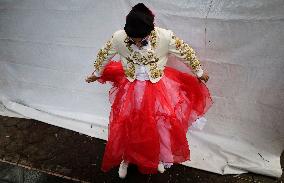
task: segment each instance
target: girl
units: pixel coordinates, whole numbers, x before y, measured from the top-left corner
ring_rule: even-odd
[[[107,171],[120,164],[119,171],[119,175],[122,179],[126,176],[128,164],[132,163],[137,165],[140,172],[145,173],[149,173],[164,172],[165,165],[170,165],[174,163],[179,163],[190,160],[190,155],[189,146],[186,137],[187,130],[191,124],[206,113],[212,103],[209,91],[203,82],[207,82],[209,78],[202,68],[200,63],[191,47],[180,39],[171,31],[154,26],[154,15],[142,2],[133,7],[126,18],[126,23],[124,29],[115,32],[102,49],[100,49],[94,64],[95,70],[85,81],[89,83],[98,80],[100,83],[111,82],[113,87],[110,91],[111,112],[110,114],[108,143],[107,141],[101,169]],[[191,68],[195,76],[182,72],[166,66],[168,54],[173,54]],[[117,62],[110,61],[116,53],[120,55],[121,61]]]

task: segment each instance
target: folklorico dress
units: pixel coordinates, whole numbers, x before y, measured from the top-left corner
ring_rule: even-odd
[[[196,57],[195,53],[190,46],[174,35],[172,31],[155,27],[148,39],[148,44],[140,49],[131,43],[124,30],[118,30],[99,52],[96,60],[94,64],[95,68],[95,74],[100,77],[98,81],[102,83],[109,81],[112,85],[109,95],[111,106],[111,111],[109,119],[109,135],[105,150],[101,169],[105,172],[118,165],[124,160],[137,165],[140,173],[156,173],[159,161],[166,163],[179,163],[190,160],[190,152],[186,134],[191,124],[204,115],[213,103],[208,89],[204,83],[199,81],[196,76],[200,76],[203,74],[200,62]],[[195,76],[177,70],[166,66],[168,54],[173,54],[191,68]],[[115,54],[120,54],[120,62],[111,61]]]

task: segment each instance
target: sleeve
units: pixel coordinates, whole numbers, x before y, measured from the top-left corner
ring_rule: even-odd
[[[173,32],[171,30],[170,36],[169,49],[169,53],[173,54],[179,58],[182,58],[182,60],[185,64],[191,68],[193,73],[198,77],[201,77],[203,74],[203,70],[200,62],[197,58],[194,50],[186,43],[182,40],[176,36],[175,36]]]
[[[114,36],[112,36],[99,51],[97,55],[96,59],[94,63],[94,69],[95,67],[93,74],[97,76],[98,77],[100,77],[104,69],[104,68],[107,64],[117,53],[116,44],[115,46]]]

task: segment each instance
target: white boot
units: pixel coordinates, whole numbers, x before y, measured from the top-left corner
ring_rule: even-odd
[[[160,173],[164,173],[165,169],[164,164],[161,162],[159,162],[158,166],[158,170]]]
[[[119,177],[123,179],[124,178],[125,178],[127,174],[128,162],[127,162],[123,160],[120,165],[118,173],[119,173]]]

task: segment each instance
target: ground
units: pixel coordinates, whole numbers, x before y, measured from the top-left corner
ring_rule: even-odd
[[[30,119],[23,119],[0,116],[0,183],[17,182],[17,183],[40,182],[56,183],[87,182],[97,183],[104,182],[109,183],[113,182],[158,183],[184,183],[188,182],[199,183],[222,183],[229,182],[244,183],[248,182],[259,183],[268,183],[283,182],[284,178],[282,173],[282,178],[278,179],[250,173],[238,175],[220,175],[180,165],[175,165],[163,174],[147,175],[143,175],[138,172],[135,166],[130,166],[128,176],[123,180],[119,179],[117,173],[118,167],[107,173],[101,172],[100,168],[103,152],[105,147],[106,141],[90,137],[86,135]],[[282,153],[281,160],[281,166],[284,167],[284,153]]]

